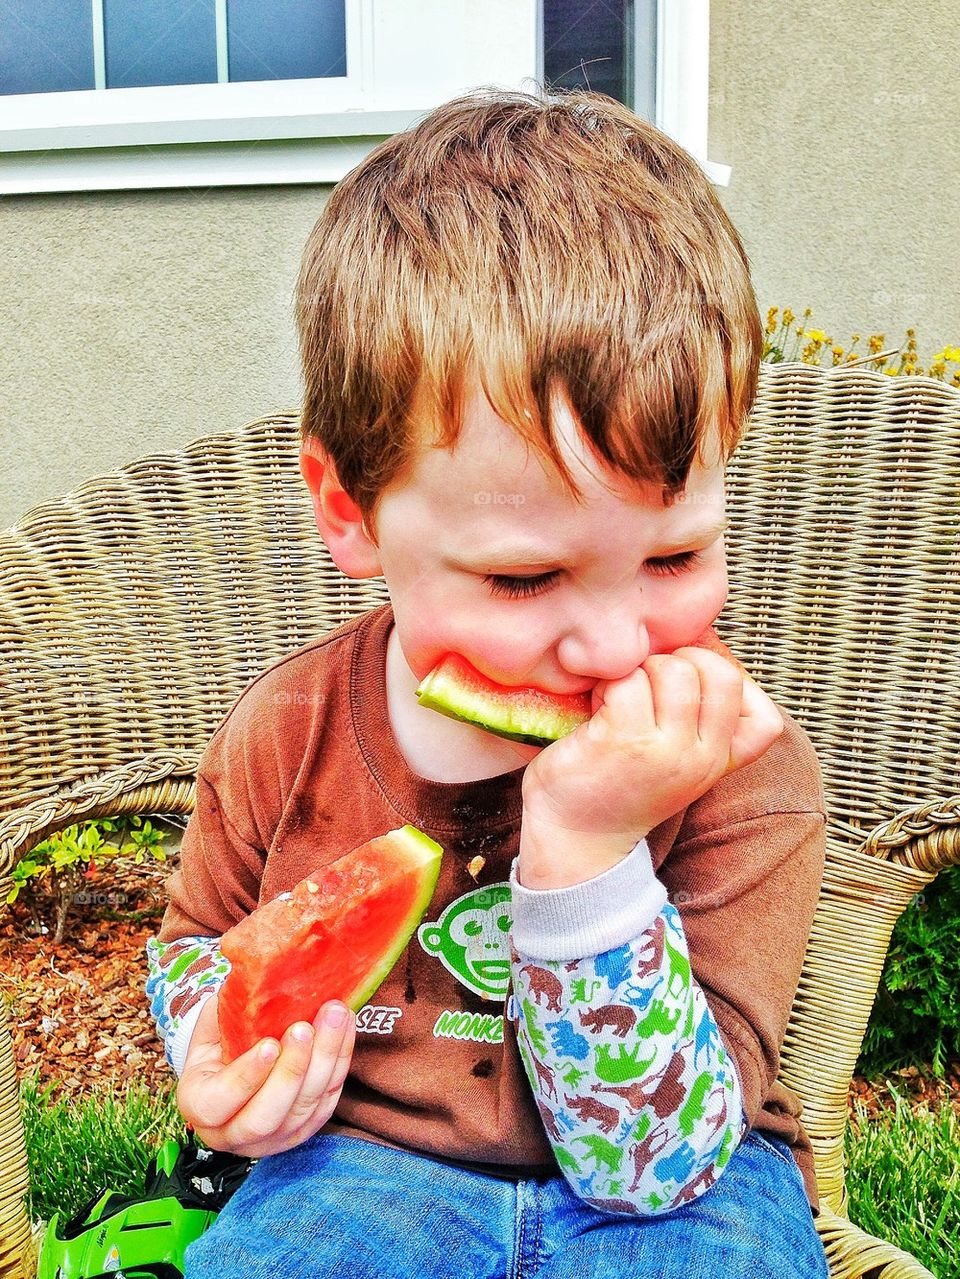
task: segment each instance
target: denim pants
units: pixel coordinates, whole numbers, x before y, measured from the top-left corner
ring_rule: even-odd
[[[513,1279],[828,1279],[828,1265],[790,1148],[776,1138],[749,1131],[715,1184],[697,1199],[662,1216],[639,1217],[602,1214],[579,1199],[560,1175],[540,1180],[502,1180],[353,1137],[318,1134],[292,1150],[259,1160],[211,1227],[186,1250],[186,1279]]]

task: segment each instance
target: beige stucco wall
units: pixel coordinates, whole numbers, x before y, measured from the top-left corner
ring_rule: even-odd
[[[32,504],[149,452],[176,447],[199,435],[226,429],[279,409],[299,406],[300,388],[291,297],[302,247],[330,188],[283,187],[9,196],[0,206],[0,332],[2,339],[0,526],[11,524]]]
[[[300,390],[290,298],[301,248],[328,189],[291,187],[96,193],[8,197],[0,203],[0,444],[0,527],[13,522],[31,505],[138,456],[296,404]],[[807,8],[793,15],[781,0],[713,0],[711,45],[711,159],[733,165],[732,185],[721,193],[750,253],[761,308],[777,303],[814,309],[814,323],[839,338],[876,328],[899,340],[907,323],[918,326],[922,353],[960,339],[956,270],[960,246],[960,162],[953,137],[960,112],[960,28],[894,3]]]
[[[844,343],[857,331],[865,355],[867,333],[885,333],[889,347],[902,345],[906,326],[916,326],[921,358],[960,341],[960,294],[956,275],[960,251],[960,154],[954,141],[960,114],[960,29],[954,8],[903,5],[895,1],[789,6],[778,0],[712,0],[710,159],[732,165],[731,185],[720,194],[747,247],[762,311],[773,305],[813,308],[812,324]]]

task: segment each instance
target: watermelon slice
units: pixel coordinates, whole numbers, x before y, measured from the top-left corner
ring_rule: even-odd
[[[566,734],[590,717],[591,693],[557,695],[533,687],[501,685],[487,678],[459,654],[449,652],[423,680],[415,691],[421,705],[456,719],[477,725],[501,737],[536,745],[543,745]]]
[[[433,895],[439,875],[442,847],[410,824],[373,839],[300,881],[291,892],[261,906],[222,935],[221,949],[232,968],[219,992],[218,1017],[224,1063],[231,1061],[267,1036],[279,1039],[294,1021],[312,1021],[325,1001],[338,999],[357,1011],[368,1001],[393,967],[420,922]]]
[[[542,747],[562,737],[590,718],[591,692],[567,695],[554,694],[533,687],[500,685],[476,670],[461,654],[448,653],[421,682],[415,691],[421,705],[456,719],[476,725],[504,738]],[[693,646],[707,648],[727,658],[745,675],[745,669],[719,637],[711,626],[698,639]]]

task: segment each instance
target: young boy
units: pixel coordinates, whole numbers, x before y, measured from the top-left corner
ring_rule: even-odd
[[[818,763],[805,731],[723,656],[693,645],[719,614],[726,596],[724,472],[755,394],[761,332],[744,250],[704,175],[681,147],[604,95],[481,90],[452,101],[378,147],[336,186],[305,248],[296,304],[305,379],[301,465],[322,537],[343,574],[385,577],[391,601],[281,659],[246,688],[216,731],[199,765],[197,799],[160,933],[148,946],[151,1003],[179,1082],[178,1106],[206,1144],[257,1159],[240,1191],[187,1255],[187,1276],[366,1276],[828,1275],[815,1225],[816,1181],[797,1096],[774,1080],[822,875],[825,818]],[[409,821],[444,846],[442,876],[422,927],[360,1018],[337,1002],[224,1067],[220,1054],[215,994],[227,970],[217,940],[238,919],[361,843]],[[592,720],[545,748],[517,744],[420,706],[413,690],[446,652],[458,652],[497,684],[590,695]]]

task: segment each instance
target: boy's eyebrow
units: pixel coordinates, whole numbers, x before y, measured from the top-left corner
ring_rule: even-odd
[[[559,555],[545,557],[542,552],[528,547],[503,545],[495,547],[480,555],[463,556],[462,561],[465,568],[479,570],[485,569],[492,570],[518,567],[542,569],[557,565],[564,557]],[[731,526],[729,516],[723,520],[707,525],[678,540],[674,549],[657,552],[662,557],[679,552],[698,543],[710,544]]]

